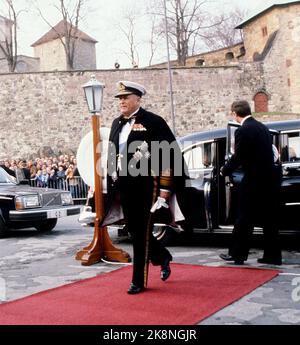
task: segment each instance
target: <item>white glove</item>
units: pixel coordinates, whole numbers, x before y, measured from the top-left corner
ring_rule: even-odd
[[[159,197],[158,197],[157,201],[155,203],[152,207],[150,211],[151,213],[155,213],[154,212],[162,207],[169,208],[169,206],[166,202],[166,199]]]

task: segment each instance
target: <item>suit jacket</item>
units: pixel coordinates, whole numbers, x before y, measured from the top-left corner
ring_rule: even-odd
[[[239,167],[242,167],[246,178],[254,178],[262,174],[267,175],[272,171],[274,165],[271,136],[266,126],[256,120],[252,117],[250,117],[235,131],[235,151],[230,160],[225,165],[223,168],[223,173],[225,176],[230,174]]]
[[[274,156],[272,146],[272,137],[267,127],[252,117],[251,117],[244,121],[242,126],[237,129],[235,133],[235,151],[230,160],[226,163],[222,169],[223,176],[229,175],[240,166],[244,172],[244,176],[242,182],[242,187],[251,193],[257,192],[261,187],[272,189],[278,184],[278,175],[276,171],[276,167],[274,161]]]
[[[119,152],[119,135],[122,125],[120,122],[122,116],[120,116],[113,121],[109,138],[108,155],[107,197],[105,205],[106,215],[111,212],[112,207],[115,207],[115,194],[118,190],[118,180],[115,179],[117,173],[119,179],[124,177],[132,181],[138,179],[151,179],[156,181],[157,190],[162,189],[167,189],[175,193],[182,191],[185,185],[185,170],[184,162],[180,148],[171,130],[163,118],[141,108],[136,115],[135,123],[128,137],[127,144],[123,152]],[[165,155],[159,149],[159,145],[172,144],[171,155]],[[118,172],[118,157],[121,164],[122,170]],[[132,193],[141,194],[139,190],[132,190]],[[179,206],[182,201],[179,196],[178,200]],[[131,176],[137,174],[137,176]]]

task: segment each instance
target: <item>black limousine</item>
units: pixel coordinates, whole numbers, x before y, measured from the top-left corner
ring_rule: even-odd
[[[51,231],[57,224],[57,219],[62,217],[79,214],[81,207],[73,204],[73,200],[71,195],[68,191],[56,190],[57,189],[31,187],[26,184],[18,184],[15,178],[7,173],[4,169],[0,167],[0,237],[4,237],[10,229],[35,228],[41,232]]]
[[[220,169],[225,163],[226,158],[234,153],[234,133],[240,124],[234,123],[229,123],[227,128],[195,133],[179,139],[189,173],[189,179],[186,189],[186,200],[190,223],[188,228],[204,230],[210,232],[223,232],[228,230],[228,226],[234,223],[236,212],[237,191],[244,172],[238,168],[229,178],[225,178],[220,175]],[[297,216],[300,211],[300,121],[286,121],[265,123],[273,137],[274,150],[278,156],[283,172],[281,195],[280,232],[300,231],[300,223]]]

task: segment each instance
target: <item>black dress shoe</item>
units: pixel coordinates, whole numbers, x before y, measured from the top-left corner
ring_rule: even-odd
[[[161,280],[166,281],[169,277],[171,273],[170,265],[169,264],[171,260],[172,259],[166,259],[166,261],[161,266],[161,276],[160,274]]]
[[[263,264],[278,265],[282,265],[282,259],[270,259],[264,258],[260,258],[256,260],[258,261],[256,262]]]
[[[131,284],[127,292],[129,294],[137,294],[145,290],[144,289],[143,287],[139,287],[132,283]]]
[[[228,254],[227,254],[222,253],[218,256],[222,259],[226,261],[234,261],[234,264],[238,265],[242,265],[244,264],[244,260],[240,259],[237,259],[232,256]]]

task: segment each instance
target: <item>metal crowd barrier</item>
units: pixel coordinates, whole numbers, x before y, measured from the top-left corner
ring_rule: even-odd
[[[83,180],[80,176],[76,176],[71,179],[67,179],[59,178],[58,179],[54,181],[50,180],[45,184],[40,182],[35,179],[31,179],[30,181],[30,185],[34,187],[38,187],[51,188],[63,190],[70,191],[73,198],[74,202],[80,203],[84,203],[86,201],[88,193],[88,186]]]

